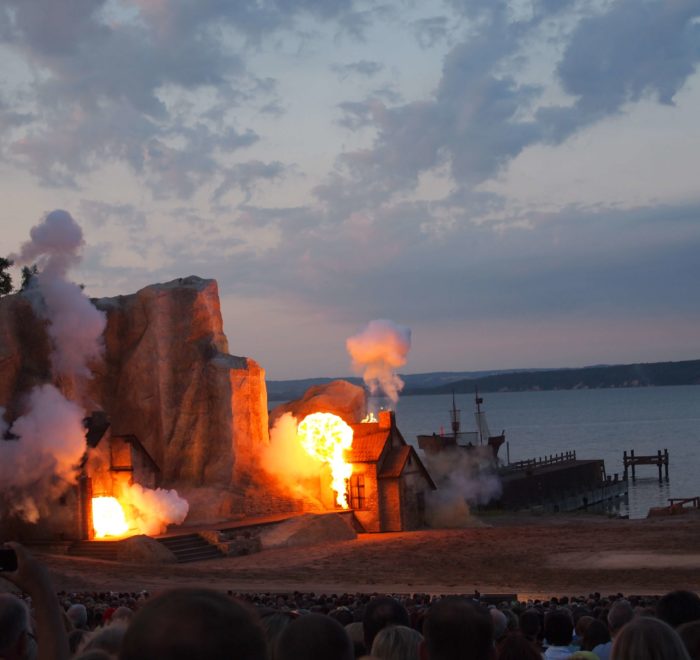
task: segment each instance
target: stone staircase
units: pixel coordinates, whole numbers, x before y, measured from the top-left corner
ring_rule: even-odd
[[[221,558],[224,556],[217,547],[209,543],[198,534],[186,534],[155,539],[162,544],[176,556],[178,563],[182,563]]]
[[[117,561],[117,554],[119,541],[77,541],[68,548],[68,555],[78,556],[108,561]]]

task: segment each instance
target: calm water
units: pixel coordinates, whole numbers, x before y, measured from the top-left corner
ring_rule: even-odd
[[[645,517],[650,506],[665,506],[669,497],[688,497],[700,495],[700,386],[505,393],[486,393],[482,409],[486,411],[492,435],[505,430],[512,461],[575,449],[578,458],[603,459],[608,474],[623,473],[622,451],[634,449],[636,454],[655,454],[657,450],[667,448],[670,456],[669,481],[659,484],[657,467],[653,466],[638,466],[635,486],[630,483],[629,501],[619,512],[634,517]],[[407,441],[416,444],[416,434],[449,429],[452,395],[434,396],[407,396],[400,399],[396,413],[398,427]],[[473,395],[457,395],[456,400],[462,419],[462,431],[474,430]],[[505,459],[505,445],[501,450],[501,457]]]

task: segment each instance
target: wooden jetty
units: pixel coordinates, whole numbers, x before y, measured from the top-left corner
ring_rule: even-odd
[[[656,465],[658,468],[658,478],[660,483],[662,480],[662,468],[663,468],[665,479],[669,481],[669,454],[667,449],[662,450],[658,450],[656,455],[635,455],[634,450],[623,452],[624,478],[627,480],[628,468],[631,468],[632,482],[636,479],[635,467],[639,465]]]

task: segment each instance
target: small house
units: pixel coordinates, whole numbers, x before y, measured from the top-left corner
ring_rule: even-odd
[[[348,503],[360,525],[368,532],[391,532],[417,529],[425,526],[426,497],[436,486],[414,448],[406,442],[397,427],[394,411],[380,411],[378,422],[362,423],[352,425],[354,433],[352,448],[346,452],[346,459],[354,468],[348,484]]]

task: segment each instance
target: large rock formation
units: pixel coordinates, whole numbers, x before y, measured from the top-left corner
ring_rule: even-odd
[[[291,413],[299,421],[303,420],[307,415],[318,412],[332,413],[340,417],[348,424],[360,423],[367,413],[367,400],[366,391],[361,387],[344,380],[336,380],[325,384],[309,387],[301,398],[279,405],[272,410],[270,416],[270,422],[272,426],[284,413]]]
[[[264,371],[252,358],[231,356],[223,329],[216,281],[190,277],[149,286],[134,294],[94,300],[96,307],[106,313],[107,325],[104,334],[105,358],[92,366],[93,378],[79,395],[85,411],[104,410],[110,419],[112,435],[135,435],[159,468],[159,486],[176,489],[190,501],[189,521],[231,517],[237,514],[263,513],[294,508],[288,499],[258,496],[268,487],[268,478],[257,464],[261,446],[268,443],[268,416]],[[51,380],[48,340],[45,323],[36,318],[28,301],[21,294],[0,298],[0,407],[6,407],[6,422],[11,422],[22,412],[23,398],[32,386]]]

